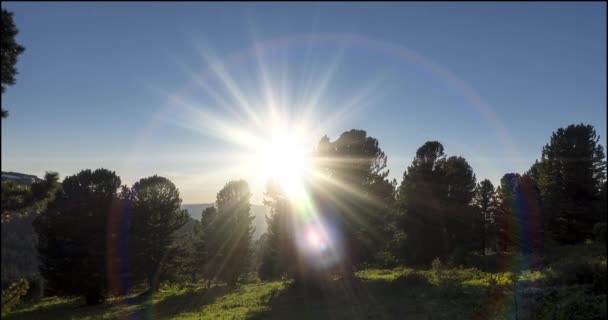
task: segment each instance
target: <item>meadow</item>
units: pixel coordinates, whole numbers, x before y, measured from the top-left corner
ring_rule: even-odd
[[[299,286],[289,279],[280,281],[264,282],[251,275],[232,289],[222,283],[207,288],[205,283],[176,284],[163,286],[153,296],[143,293],[109,299],[105,305],[87,306],[82,298],[68,298],[48,297],[36,302],[27,303],[2,318],[9,319],[321,319],[455,319],[459,318],[482,319],[606,319],[606,260],[605,247],[600,244],[588,244],[562,247],[541,259],[520,255],[510,255],[477,257],[478,267],[448,267],[437,259],[429,269],[417,269],[402,267],[387,269],[367,268],[357,271],[355,282],[347,284],[339,278],[323,283],[323,287]],[[529,263],[529,268],[513,272],[517,267]],[[497,264],[484,264],[484,260],[505,262]]]

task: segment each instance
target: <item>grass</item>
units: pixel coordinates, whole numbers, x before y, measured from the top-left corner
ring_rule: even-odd
[[[561,258],[550,260],[551,264],[514,273],[510,271],[496,272],[483,271],[476,268],[449,268],[440,264],[428,269],[397,268],[393,269],[365,269],[357,272],[354,284],[336,280],[324,283],[322,288],[300,287],[289,281],[263,282],[244,284],[231,289],[221,285],[208,289],[198,284],[162,289],[151,298],[144,296],[133,296],[111,299],[100,306],[86,306],[80,298],[46,298],[39,302],[24,305],[2,318],[11,319],[236,319],[463,319],[554,319],[606,319],[606,290],[595,278],[605,281],[606,257],[605,252],[590,248],[572,248],[560,250]]]

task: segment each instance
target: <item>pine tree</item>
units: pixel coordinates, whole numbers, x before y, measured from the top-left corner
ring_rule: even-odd
[[[561,128],[552,134],[550,141],[543,149],[539,168],[538,183],[543,205],[543,211],[547,213],[548,227],[556,240],[561,243],[577,243],[591,236],[593,225],[598,221],[595,212],[595,203],[599,200],[601,186],[606,177],[606,166],[604,150],[599,143],[599,137],[592,125],[579,124]]]
[[[135,279],[145,279],[151,291],[155,291],[158,287],[158,283],[163,277],[167,270],[165,265],[169,254],[176,253],[177,248],[175,239],[177,231],[188,221],[189,217],[186,210],[181,209],[181,199],[178,190],[172,182],[165,177],[155,176],[141,179],[133,185],[131,192],[133,204],[133,215],[131,225],[131,256],[135,273]]]
[[[63,180],[61,189],[54,200],[49,204],[44,213],[38,216],[34,223],[35,230],[38,234],[38,249],[42,263],[41,273],[48,282],[49,287],[59,295],[84,295],[88,304],[94,304],[103,302],[108,292],[108,273],[105,266],[116,262],[107,259],[116,258],[107,254],[106,248],[108,233],[107,226],[111,216],[122,214],[121,207],[116,205],[120,183],[120,179],[114,172],[104,169],[98,169],[94,171],[84,170],[76,175],[67,177]]]

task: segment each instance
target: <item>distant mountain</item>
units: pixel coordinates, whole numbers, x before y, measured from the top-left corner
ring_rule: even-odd
[[[268,207],[261,205],[255,205],[251,205],[252,212],[255,216],[253,223],[256,228],[253,237],[254,240],[258,239],[262,234],[266,232],[267,227],[265,218],[269,211]],[[212,203],[204,203],[200,204],[183,204],[182,208],[186,209],[192,218],[200,221],[202,212],[206,208],[215,205]]]
[[[29,185],[30,185],[34,182],[41,180],[37,176],[14,172],[1,172],[1,180],[12,180],[20,184]]]

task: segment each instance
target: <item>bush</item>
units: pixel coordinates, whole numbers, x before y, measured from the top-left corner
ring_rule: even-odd
[[[607,277],[606,258],[599,259],[595,258],[580,259],[567,260],[556,264],[551,272],[548,272],[547,280],[549,285],[576,285],[583,284],[592,285],[594,293],[605,293]]]
[[[2,294],[1,299],[2,307],[1,311],[3,315],[9,312],[16,306],[20,303],[21,297],[26,295],[29,289],[29,285],[28,281],[24,279],[20,279],[5,290],[2,290]]]
[[[439,258],[435,258],[432,262],[431,266],[432,268],[432,273],[436,280],[439,282],[444,278],[444,267],[440,259]]]

